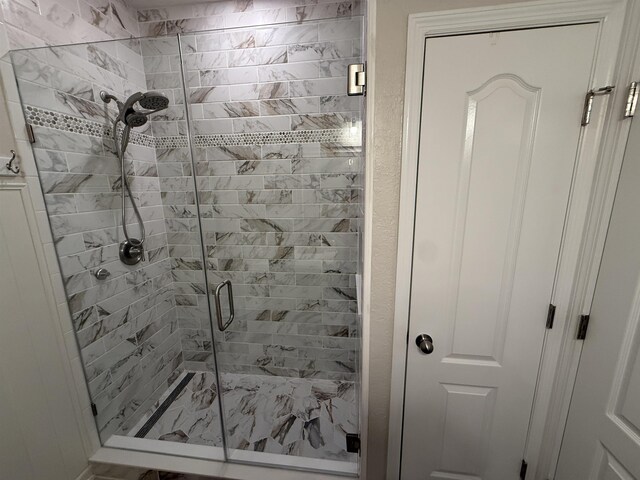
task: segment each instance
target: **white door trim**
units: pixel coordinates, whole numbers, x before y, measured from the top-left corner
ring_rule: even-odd
[[[553,477],[582,343],[574,335],[580,315],[589,311],[630,122],[621,119],[628,83],[640,76],[640,60],[638,53],[640,14],[639,0],[547,0],[536,2],[415,14],[409,16],[406,69],[398,245],[387,472],[387,479],[398,479],[401,459],[403,412],[410,297],[416,186],[425,38],[435,36],[591,22],[601,25],[595,64],[590,84],[594,88],[617,85],[611,98],[600,98],[590,124],[583,129],[579,145],[574,178],[552,300],[557,307],[554,328],[547,331],[525,455],[529,467],[527,479],[544,479]]]

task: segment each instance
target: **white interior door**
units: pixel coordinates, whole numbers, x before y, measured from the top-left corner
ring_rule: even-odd
[[[411,294],[401,475],[403,479],[472,479],[505,480],[519,478],[545,332],[545,322],[552,291],[579,138],[581,113],[592,67],[597,35],[596,24],[579,25],[427,39],[426,47]],[[425,355],[414,341],[422,333],[433,338],[434,352]]]
[[[589,327],[584,344],[555,480],[625,480],[640,479],[640,357],[638,353],[640,345],[640,221],[638,215],[640,203],[640,122],[635,118],[628,142],[592,306]]]

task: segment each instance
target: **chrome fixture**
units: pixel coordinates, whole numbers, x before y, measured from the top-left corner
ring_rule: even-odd
[[[610,95],[613,91],[616,86],[606,86],[601,88],[591,90],[586,94],[584,103],[583,110],[581,125],[584,126],[588,125],[590,123],[594,96]]]
[[[13,165],[16,158],[16,153],[14,150],[10,150],[11,156],[8,163],[5,165],[8,170],[15,174],[19,174],[20,173],[20,169],[17,165]]]
[[[95,271],[94,275],[96,279],[100,280],[104,280],[107,278],[111,275],[109,271],[107,269],[103,268],[99,268],[99,269]]]
[[[130,127],[138,127],[147,123],[149,115],[168,108],[169,100],[163,93],[153,91],[145,92],[138,92],[131,95],[124,103],[120,101],[113,95],[105,91],[100,91],[100,97],[106,103],[110,103],[113,99],[118,106],[119,114],[115,121],[121,122]],[[143,108],[145,111],[135,109],[136,104]]]
[[[119,255],[122,262],[127,265],[135,265],[144,259],[144,248],[143,243],[145,239],[143,224],[139,218],[138,220],[141,226],[142,235],[142,239],[140,240],[133,238],[127,238],[120,244]]]
[[[365,95],[366,91],[366,75],[365,66],[362,62],[357,64],[348,64],[347,81],[347,96],[354,96]]]
[[[216,287],[214,296],[215,300],[215,304],[217,320],[218,327],[220,331],[225,331],[234,320],[234,308],[233,295],[232,284],[230,280],[225,280]],[[222,311],[220,299],[220,292],[225,286],[227,287],[229,303],[229,318],[224,324],[222,317]]]
[[[426,334],[419,334],[416,339],[416,344],[419,348],[424,354],[431,354],[434,350],[433,341],[432,337]]]
[[[122,262],[128,265],[134,265],[143,260],[145,235],[144,223],[130,189],[125,170],[124,155],[129,142],[131,128],[142,126],[147,123],[149,115],[167,108],[169,104],[169,100],[164,94],[152,91],[134,93],[123,103],[115,96],[105,91],[100,91],[100,97],[105,103],[116,102],[119,112],[113,123],[113,134],[116,151],[121,167],[122,226],[125,239],[120,245],[119,255]],[[129,236],[126,225],[126,215],[125,211],[127,194],[129,196],[140,230],[140,240]],[[118,127],[119,122],[124,125],[119,142]],[[136,105],[144,110],[135,109]]]

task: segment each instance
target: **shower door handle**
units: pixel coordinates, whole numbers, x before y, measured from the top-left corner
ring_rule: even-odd
[[[225,280],[216,287],[214,296],[215,300],[215,304],[218,327],[220,331],[225,331],[234,320],[234,308],[233,295],[232,284],[230,280]],[[220,298],[220,292],[225,286],[227,287],[229,302],[229,317],[225,324],[223,320],[222,310]]]

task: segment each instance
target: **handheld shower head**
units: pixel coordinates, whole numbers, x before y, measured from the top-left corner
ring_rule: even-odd
[[[142,126],[147,123],[148,115],[133,110],[129,113],[125,114],[124,122],[127,126],[132,127],[138,127]]]

